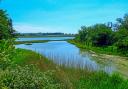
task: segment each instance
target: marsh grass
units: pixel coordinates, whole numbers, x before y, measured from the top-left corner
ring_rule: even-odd
[[[78,83],[76,87],[78,87],[75,89],[127,89],[128,87],[128,81],[123,79],[124,78],[120,77],[121,76],[117,74],[109,75],[105,74],[107,73],[101,72],[97,72],[93,73],[88,76],[83,76],[79,79],[77,83]]]
[[[53,70],[54,72],[54,74],[52,76],[56,79],[55,81],[59,82],[61,84],[66,87],[60,88],[61,89],[128,89],[128,80],[123,79],[121,76],[115,73],[116,74],[108,74],[102,71],[94,71],[83,69],[79,67],[76,68],[72,67],[68,67],[64,65],[57,65],[53,63],[53,60],[50,60],[45,57],[44,57],[38,53],[33,52],[33,51],[21,49],[17,49],[18,52],[17,57],[18,58],[14,59],[15,63],[21,64],[22,66],[26,64],[30,64],[29,65],[33,64],[37,66],[37,68],[38,68],[43,72],[50,70]],[[69,62],[68,65],[72,65],[73,64]],[[53,54],[52,54],[53,56],[51,57],[56,58]],[[50,88],[49,88],[47,89],[52,89]],[[61,64],[61,59],[60,62]]]
[[[53,53],[55,52],[53,50],[53,52],[51,51],[46,51],[46,50],[39,52],[39,53],[43,54],[50,60],[57,65],[61,67],[67,68],[65,67],[70,68],[79,69],[91,71],[98,71],[102,70],[106,72],[107,73],[111,74],[115,69],[116,68],[111,65],[106,65],[98,63],[94,60],[91,58],[90,59],[90,55],[88,58],[88,54],[86,57],[78,56],[80,55],[75,55],[71,53],[62,53],[62,54],[58,52]]]

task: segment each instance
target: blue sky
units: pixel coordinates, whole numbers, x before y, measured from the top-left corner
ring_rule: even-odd
[[[92,25],[96,23],[103,23],[111,21],[114,22],[116,18],[121,17],[123,17],[124,14],[128,12],[128,0],[3,0],[3,1],[0,6],[0,8],[7,10],[7,12],[9,15],[13,20],[14,28],[19,32],[56,32],[73,33],[77,33],[77,32],[81,26],[85,25],[88,26]]]

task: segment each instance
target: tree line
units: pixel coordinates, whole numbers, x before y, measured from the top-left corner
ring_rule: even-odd
[[[50,36],[74,36],[74,34],[70,34],[58,32],[52,33],[43,33],[39,32],[41,33],[19,33],[19,35],[17,36],[22,37],[37,37]]]

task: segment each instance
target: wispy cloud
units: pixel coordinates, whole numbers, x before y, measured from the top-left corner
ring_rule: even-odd
[[[32,33],[45,32],[43,33],[50,32],[62,32],[66,33],[66,32],[70,33],[70,30],[69,32],[64,30],[67,28],[57,27],[59,26],[55,27],[41,26],[31,24],[21,23],[15,23],[17,24],[13,24],[15,25],[13,26],[16,31],[22,33]]]
[[[70,33],[68,32],[75,33],[76,33],[81,26],[84,25],[88,26],[91,25],[98,23],[104,23],[110,21],[114,22],[116,18],[121,17],[128,11],[128,0],[15,0],[15,2],[14,2],[11,0],[5,0],[1,6],[0,6],[8,11],[9,15],[13,20],[14,24],[15,29],[20,32],[65,32]]]

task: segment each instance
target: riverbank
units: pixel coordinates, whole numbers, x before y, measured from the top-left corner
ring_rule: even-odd
[[[39,54],[29,50],[21,49],[17,49],[16,54],[17,52],[17,54],[13,60],[14,63],[20,65],[24,66],[25,65],[29,65],[33,64],[37,66],[37,68],[41,70],[42,72],[49,71],[54,71],[54,74],[51,75],[53,79],[53,80],[50,81],[57,81],[58,85],[59,84],[66,86],[61,89],[124,89],[128,88],[128,81],[126,80],[125,80],[118,75],[117,74],[109,75],[105,73],[101,72],[94,72],[83,70],[71,68],[67,68],[63,66],[63,67],[58,66],[51,61]],[[53,88],[51,87],[52,88],[47,88],[49,89]]]
[[[110,49],[108,48],[94,47],[88,46],[78,43],[73,40],[68,40],[68,42],[75,45],[81,49],[85,49],[90,52],[91,55],[96,58],[95,62],[96,61],[99,63],[106,64],[106,62],[111,61],[117,68],[117,72],[126,78],[128,78],[128,73],[127,75],[128,67],[128,57],[126,57],[126,56],[121,54],[116,51],[115,52],[111,51],[111,47]]]
[[[31,45],[33,43],[44,43],[49,41],[47,40],[34,40],[32,41],[15,41],[15,45],[22,44]]]
[[[68,42],[77,46],[78,48],[90,50],[88,51],[96,53],[99,54],[115,55],[117,56],[128,57],[126,55],[120,52],[118,52],[116,47],[115,46],[101,47],[95,47],[90,45],[86,45],[75,41],[76,40],[68,40]]]

